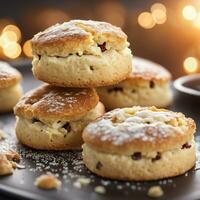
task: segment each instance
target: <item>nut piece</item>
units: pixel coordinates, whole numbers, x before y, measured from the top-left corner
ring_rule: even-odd
[[[96,186],[94,190],[95,192],[101,194],[105,194],[106,192],[106,191],[105,187],[101,186]]]
[[[5,156],[6,156],[8,160],[13,161],[13,160],[16,161],[20,161],[21,158],[20,157],[19,153],[15,152],[17,151],[11,150],[7,152],[5,152]]]
[[[78,181],[81,185],[86,185],[90,184],[91,181],[90,178],[86,178],[82,177],[83,178],[78,178],[77,182]]]
[[[61,182],[61,181],[56,178],[53,174],[49,173],[45,174],[44,174],[36,178],[35,183],[34,181],[34,185],[42,189],[46,189],[48,190],[52,189],[56,189],[60,187],[62,183]]]
[[[164,193],[161,187],[159,186],[153,186],[149,188],[148,192],[148,196],[150,197],[157,198],[163,196]]]
[[[0,130],[0,141],[5,139],[6,137],[6,135],[3,130]]]
[[[0,156],[0,175],[8,175],[13,173],[13,167],[11,163],[4,154],[1,153]]]

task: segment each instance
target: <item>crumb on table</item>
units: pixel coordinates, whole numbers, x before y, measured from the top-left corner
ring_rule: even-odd
[[[151,197],[156,198],[160,197],[164,195],[164,193],[161,187],[159,186],[153,186],[149,188],[148,192],[148,196]]]
[[[60,187],[62,183],[61,182],[61,181],[56,178],[53,174],[49,173],[48,174],[44,174],[36,178],[35,182],[34,183],[36,186],[42,189],[56,189]]]
[[[0,130],[0,141],[6,139],[6,135],[4,131],[2,130]]]
[[[94,189],[95,192],[101,194],[105,194],[106,192],[106,191],[105,187],[101,186],[96,186]]]
[[[6,155],[1,153],[0,156],[0,175],[8,175],[13,173],[13,167],[11,163],[7,158]]]

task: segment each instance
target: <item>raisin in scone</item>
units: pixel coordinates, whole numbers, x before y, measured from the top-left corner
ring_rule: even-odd
[[[15,107],[15,114],[17,115],[16,130],[16,134],[19,141],[23,144],[33,148],[45,150],[53,150],[76,149],[80,149],[83,142],[82,137],[82,132],[85,126],[90,122],[100,116],[104,113],[104,106],[99,101],[96,91],[93,89],[77,89],[61,88],[49,85],[43,85],[38,88],[34,89],[23,96]]]
[[[118,84],[112,86],[108,86],[97,88],[97,91],[100,97],[100,99],[108,110],[119,108],[134,106],[150,106],[165,107],[169,106],[172,100],[172,93],[170,88],[170,84],[171,76],[170,72],[160,65],[145,59],[137,57],[134,57],[132,67],[133,68],[132,72],[127,79],[123,81]]]
[[[153,180],[176,176],[184,173],[193,167],[196,161],[194,135],[196,127],[195,122],[190,118],[186,118],[182,113],[178,113],[163,109],[158,109],[155,107],[142,107],[136,106],[129,108],[117,109],[107,113],[93,122],[90,123],[84,130],[83,135],[83,139],[85,143],[83,146],[83,159],[86,166],[93,172],[101,176],[113,179],[126,180],[136,180],[140,181],[145,180]]]
[[[0,112],[6,112],[13,111],[13,108],[21,96],[22,94],[22,89],[20,83],[22,77],[19,71],[10,66],[8,63],[0,61]]]
[[[32,40],[33,62],[33,74],[38,79],[56,86],[67,87],[96,87],[115,84],[125,79],[131,71],[132,56],[131,51],[128,47],[127,36],[121,29],[105,22],[86,20],[74,20],[61,24],[57,24],[35,35]]]

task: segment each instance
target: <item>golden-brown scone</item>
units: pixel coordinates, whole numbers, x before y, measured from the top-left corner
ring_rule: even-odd
[[[129,108],[117,109],[107,113],[93,122],[92,122],[83,130],[83,139],[85,143],[83,146],[83,160],[87,167],[93,172],[101,176],[114,179],[127,180],[153,180],[176,176],[184,173],[194,166],[196,158],[195,151],[195,143],[193,138],[196,128],[195,122],[190,118],[186,118],[182,113],[178,113],[163,109],[158,109],[155,107],[142,107],[136,106]]]
[[[131,71],[131,65],[132,55],[130,49],[128,48],[129,44],[127,41],[127,36],[121,29],[110,24],[109,23],[89,20],[74,20],[61,24],[57,24],[34,36],[32,40],[33,62],[33,70],[34,76],[38,79],[51,84],[63,87],[96,87],[115,84],[125,79]]]
[[[21,96],[22,94],[22,89],[20,83],[20,81],[22,77],[19,71],[18,71],[10,66],[8,63],[0,61],[0,112],[5,112],[12,111],[13,109],[13,108]]]
[[[14,110],[17,116],[16,129],[16,134],[19,141],[24,144],[30,147],[38,149],[49,150],[80,149],[83,142],[82,139],[82,131],[87,124],[93,120],[100,116],[104,113],[104,106],[99,101],[96,91],[93,89],[77,89],[61,88],[49,85],[43,85],[38,88],[29,92],[24,96],[20,100],[16,106]]]
[[[116,85],[104,87],[97,88],[97,91],[100,97],[100,99],[108,110],[119,108],[134,106],[150,106],[165,107],[169,106],[172,100],[172,93],[170,87],[171,74],[163,67],[155,63],[145,59],[137,57],[133,57],[133,70],[127,79],[123,81]]]

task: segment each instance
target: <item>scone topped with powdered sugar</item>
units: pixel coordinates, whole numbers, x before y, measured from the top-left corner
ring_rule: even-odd
[[[126,180],[152,180],[175,176],[181,174],[182,174],[194,166],[196,157],[195,156],[195,143],[193,137],[196,127],[195,122],[190,118],[186,118],[182,113],[178,113],[163,109],[159,109],[155,107],[142,107],[136,106],[134,107],[121,109],[117,109],[107,113],[93,122],[92,122],[84,129],[83,138],[85,143],[83,146],[83,158],[86,165],[91,171],[105,177]]]

